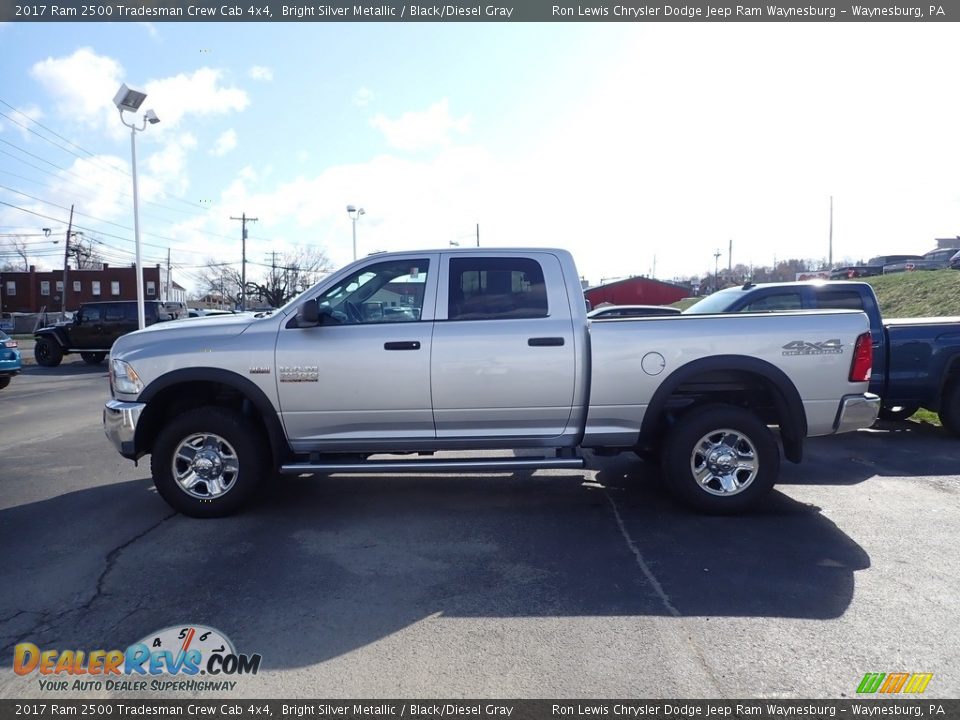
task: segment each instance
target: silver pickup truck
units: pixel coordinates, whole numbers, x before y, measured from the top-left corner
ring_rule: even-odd
[[[600,455],[632,450],[660,456],[666,481],[675,494],[701,511],[725,513],[745,510],[772,488],[779,473],[780,445],[787,460],[800,462],[805,437],[851,431],[874,423],[880,400],[867,392],[872,361],[867,317],[861,312],[835,311],[709,316],[675,316],[588,321],[578,272],[568,251],[544,249],[469,249],[379,254],[351,263],[275,312],[173,321],[123,336],[111,348],[110,395],[103,416],[106,434],[123,456],[135,460],[152,453],[152,477],[161,496],[178,511],[196,517],[222,516],[240,509],[260,481],[276,473],[482,471],[525,468],[582,468],[584,448]],[[519,457],[434,457],[437,450],[482,451],[493,449],[526,449]]]

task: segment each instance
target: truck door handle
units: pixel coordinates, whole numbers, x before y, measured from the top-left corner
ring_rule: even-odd
[[[420,341],[397,341],[395,342],[387,342],[383,345],[385,350],[419,350],[421,346]]]
[[[566,343],[563,337],[537,337],[533,338],[529,338],[527,342],[529,346],[534,347],[563,346]]]

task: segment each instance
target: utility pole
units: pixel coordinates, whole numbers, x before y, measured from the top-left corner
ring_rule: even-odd
[[[246,311],[246,243],[247,235],[246,224],[249,222],[257,222],[259,218],[247,218],[244,212],[240,218],[230,216],[234,220],[240,220],[242,223],[242,262],[241,285],[241,311]]]
[[[732,273],[732,240],[730,238],[728,248],[728,273]]]
[[[480,238],[479,223],[476,223],[476,244],[479,249],[480,246]]]
[[[833,197],[830,195],[830,208],[829,231],[829,242],[828,269],[832,269],[833,261],[832,263],[833,243]]]
[[[68,282],[68,261],[70,250],[70,240],[72,232],[72,220],[74,209],[73,203],[71,206],[67,232],[66,231],[64,262],[63,283],[63,291],[61,297],[61,307],[62,319],[65,319],[65,314],[67,307],[66,301]]]
[[[167,261],[167,274],[166,278],[165,301],[170,301],[171,289],[171,268],[170,249],[168,246]]]

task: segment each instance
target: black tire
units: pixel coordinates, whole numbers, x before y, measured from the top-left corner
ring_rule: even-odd
[[[879,419],[890,421],[896,421],[905,420],[911,416],[919,409],[919,405],[882,405],[878,415]]]
[[[0,390],[4,389],[10,384],[11,380],[11,376],[0,377]]]
[[[947,385],[941,398],[938,416],[944,428],[954,435],[960,436],[960,379],[955,379]]]
[[[677,498],[703,512],[713,514],[729,514],[742,512],[754,505],[772,489],[779,474],[780,452],[776,438],[766,425],[749,411],[734,406],[715,404],[693,409],[681,417],[668,434],[662,453],[662,466],[667,486]],[[755,469],[736,468],[731,465],[739,457],[742,463],[752,462]],[[715,467],[734,470],[725,474],[711,472],[710,458],[718,463]],[[704,468],[703,484],[697,478],[693,470],[698,466]],[[713,443],[712,456],[704,453],[702,443]],[[720,477],[729,478],[727,482],[732,489],[726,491]],[[733,431],[725,436],[722,431]]]
[[[61,363],[63,356],[63,352],[59,345],[50,338],[42,337],[37,339],[34,348],[34,356],[38,364],[45,367],[56,367]]]
[[[224,517],[235,513],[250,499],[261,479],[266,474],[268,453],[263,437],[236,411],[219,407],[203,407],[180,414],[167,424],[157,437],[152,450],[151,469],[155,487],[169,505],[182,514],[198,518]],[[209,464],[196,472],[193,465],[182,457],[177,462],[178,472],[189,477],[190,473],[199,478],[204,470],[209,471],[210,456],[220,457],[224,469],[230,459],[235,461],[236,473],[222,472],[218,477],[228,479],[228,487],[219,494],[211,493],[211,487],[201,478],[195,486],[193,494],[178,483],[174,473],[175,452],[182,448],[196,451],[199,446],[199,452],[208,453],[202,460]],[[224,442],[207,445],[188,444],[189,440],[200,436],[215,437]]]
[[[81,352],[80,355],[84,362],[91,365],[97,365],[103,362],[106,356],[106,352]]]

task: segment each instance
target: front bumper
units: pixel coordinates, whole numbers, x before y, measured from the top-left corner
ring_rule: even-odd
[[[881,403],[880,397],[871,393],[865,393],[861,395],[849,395],[842,398],[834,426],[834,433],[845,433],[872,426],[877,419]]]
[[[111,399],[105,405],[103,412],[103,422],[105,434],[122,456],[134,460],[138,459],[134,442],[137,424],[146,405],[142,403],[128,402]]]

